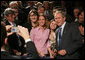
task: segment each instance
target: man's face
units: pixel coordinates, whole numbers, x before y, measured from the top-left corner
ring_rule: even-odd
[[[74,9],[74,15],[77,19],[78,16],[77,16],[79,12],[79,9]]]
[[[43,13],[44,15],[44,8],[42,6],[38,11],[39,14]]]
[[[6,18],[11,22],[13,22],[15,18],[15,15],[13,14],[8,14],[10,15]]]
[[[57,13],[59,14],[55,14],[54,18],[55,16],[55,20],[58,26],[61,26],[65,21],[65,17],[63,17],[61,13]]]

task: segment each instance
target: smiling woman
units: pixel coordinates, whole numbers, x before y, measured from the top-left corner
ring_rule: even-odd
[[[30,32],[30,36],[32,40],[35,43],[35,45],[40,56],[39,56],[44,58],[44,57],[47,57],[46,55],[48,54],[48,55],[50,55],[50,58],[52,57],[52,55],[50,55],[52,52],[51,53],[50,44],[48,39],[49,38],[49,33],[50,32],[49,29],[48,30],[45,24],[46,24],[46,19],[44,15],[41,15],[39,16],[39,20],[38,20],[39,26],[37,28],[31,30],[31,32]],[[50,52],[48,53],[48,51]],[[34,33],[37,32],[37,33]],[[50,53],[50,54],[49,54]]]
[[[39,18],[38,23],[39,21],[39,26],[44,27],[46,27],[45,23],[46,25],[46,17],[44,15],[40,15]]]
[[[39,16],[37,11],[34,9],[30,10],[30,12],[28,14],[27,21],[23,26],[27,28],[28,28],[29,32],[30,32],[32,28],[34,28],[38,26],[38,21],[37,23],[38,19],[38,15]]]

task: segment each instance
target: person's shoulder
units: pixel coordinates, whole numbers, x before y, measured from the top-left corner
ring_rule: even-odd
[[[32,31],[38,31],[39,29],[39,27],[34,28],[33,26],[31,30]]]
[[[73,30],[78,30],[78,25],[77,25],[73,22],[71,23],[70,24],[70,29]]]
[[[77,25],[73,22],[70,23],[66,22],[66,23],[69,27],[73,27]]]
[[[38,25],[37,27],[33,28],[34,30],[38,30],[39,29]]]
[[[74,22],[72,22],[71,25],[73,27],[78,27],[78,25]]]

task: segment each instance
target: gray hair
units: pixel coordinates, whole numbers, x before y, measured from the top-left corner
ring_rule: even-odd
[[[9,16],[9,14],[15,14],[15,13],[14,9],[10,8],[6,8],[8,9],[5,9],[4,14],[4,16]]]
[[[9,4],[9,6],[14,5],[12,4],[17,4],[18,5],[17,1],[11,1]]]
[[[66,17],[66,11],[62,9],[58,9],[55,14],[56,15],[59,13],[63,14],[62,15],[62,17]]]

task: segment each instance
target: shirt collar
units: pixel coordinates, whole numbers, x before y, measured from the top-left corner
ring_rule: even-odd
[[[7,21],[13,26],[17,26],[14,24],[12,23],[14,22]]]
[[[64,29],[64,27],[66,23],[66,20],[61,27],[60,25],[60,28]]]
[[[40,30],[40,27],[38,27],[38,30]],[[45,28],[44,29],[45,31]]]

